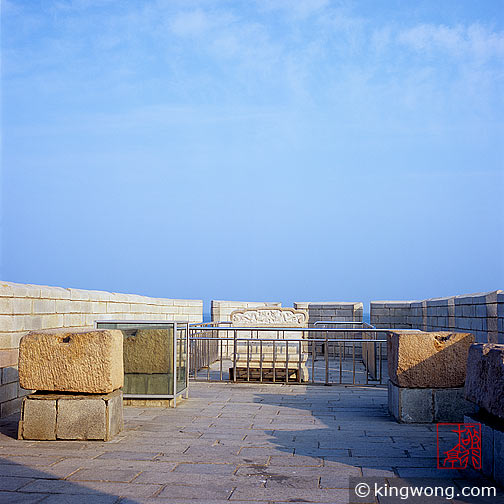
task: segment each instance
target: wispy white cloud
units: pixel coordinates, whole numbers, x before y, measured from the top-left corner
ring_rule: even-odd
[[[106,88],[139,95],[149,86],[159,92],[160,88],[171,102],[196,100],[256,103],[279,103],[302,107],[332,106],[339,113],[381,116],[384,109],[410,111],[420,108],[424,110],[456,110],[464,103],[471,103],[480,110],[490,111],[498,96],[498,88],[503,76],[504,34],[485,24],[414,24],[406,28],[392,19],[377,21],[348,7],[348,3],[319,0],[264,0],[245,4],[232,2],[160,0],[145,3],[127,2],[119,9],[107,0],[76,0],[63,2],[58,22],[49,26],[37,45],[3,48],[8,60],[7,70],[16,69],[19,76],[33,72],[32,83],[39,83],[48,93],[51,85],[58,91],[80,84],[90,96],[106,83]],[[105,16],[94,6],[111,6],[110,15]],[[91,10],[85,15],[80,11],[88,6]],[[19,29],[23,30],[23,20],[19,17]]]
[[[230,11],[212,12],[205,11],[199,8],[194,10],[180,12],[170,17],[169,26],[172,32],[178,36],[202,36],[212,30],[218,29],[229,26],[236,18]]]
[[[260,11],[266,12],[271,11],[282,11],[292,17],[299,19],[306,18],[314,14],[321,13],[319,12],[330,5],[330,0],[294,0],[296,1],[288,0],[257,0],[257,5]]]
[[[399,31],[396,38],[398,42],[420,53],[431,56],[441,54],[459,58],[473,57],[483,61],[496,57],[504,58],[504,32],[497,32],[478,24],[450,26],[429,24],[420,24],[413,27]]]

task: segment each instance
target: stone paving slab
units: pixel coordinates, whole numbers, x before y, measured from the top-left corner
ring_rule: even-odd
[[[40,442],[15,440],[16,417],[0,421],[0,503],[91,504],[224,504],[275,504],[298,502],[345,504],[349,502],[349,477],[422,479],[427,483],[449,485],[494,485],[478,477],[471,479],[456,471],[443,471],[436,468],[436,425],[397,424],[387,413],[387,394],[384,388],[207,383],[191,383],[190,399],[180,403],[177,409],[125,408],[125,430],[111,442]],[[489,499],[452,500],[452,502],[486,504]],[[378,500],[380,504],[394,501]]]

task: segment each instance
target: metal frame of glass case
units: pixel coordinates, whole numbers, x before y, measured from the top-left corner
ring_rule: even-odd
[[[173,379],[172,393],[166,394],[150,394],[128,393],[126,390],[123,394],[124,399],[172,399],[172,406],[175,407],[177,398],[183,394],[187,399],[188,395],[189,373],[189,322],[161,321],[113,320],[97,320],[95,323],[95,328],[100,329],[115,329],[119,330],[136,329],[168,329],[172,328],[173,348],[171,371]],[[185,368],[182,388],[178,391],[178,387],[181,376],[177,374],[178,369],[185,355]],[[186,334],[183,338],[179,338],[178,331],[182,331]],[[169,372],[165,375],[169,376]],[[180,346],[178,343],[180,339]]]

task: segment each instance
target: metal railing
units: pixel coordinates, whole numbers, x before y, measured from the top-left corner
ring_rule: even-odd
[[[373,379],[376,379],[377,375],[376,362],[376,345],[372,344],[368,344],[363,342],[360,351],[358,357],[362,358],[363,362]],[[358,325],[362,328],[376,329],[376,327],[366,322],[360,321],[344,321],[320,320],[313,323],[314,327],[320,326],[324,326],[324,327],[333,325],[336,326],[349,325],[353,327]],[[349,331],[350,335],[343,333],[339,335],[345,339],[351,338],[352,331]],[[367,333],[362,333],[362,339],[371,339]],[[384,347],[381,358],[383,359],[386,355],[386,349]]]
[[[388,333],[389,329],[377,329],[366,323],[357,323],[361,328],[333,328],[249,327],[225,327],[208,324],[198,324],[190,327],[191,362],[190,369],[192,379],[210,381],[270,381],[274,383],[347,384],[374,385],[383,383],[385,369],[383,365],[384,347],[387,339],[379,339],[379,335]],[[271,332],[276,333],[269,337],[263,337]],[[352,339],[346,333],[354,333]],[[304,338],[309,334],[317,337]],[[299,338],[295,333],[302,333]],[[331,320],[331,324],[338,325]]]
[[[373,326],[366,322],[358,321],[328,321],[320,320],[313,323],[314,327],[318,325],[359,325],[367,327],[365,328],[375,329],[375,326]]]

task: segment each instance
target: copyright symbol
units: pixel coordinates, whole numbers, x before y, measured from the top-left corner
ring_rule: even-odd
[[[357,496],[363,498],[368,496],[370,492],[370,486],[366,483],[362,482],[362,483],[357,484],[354,491]]]

